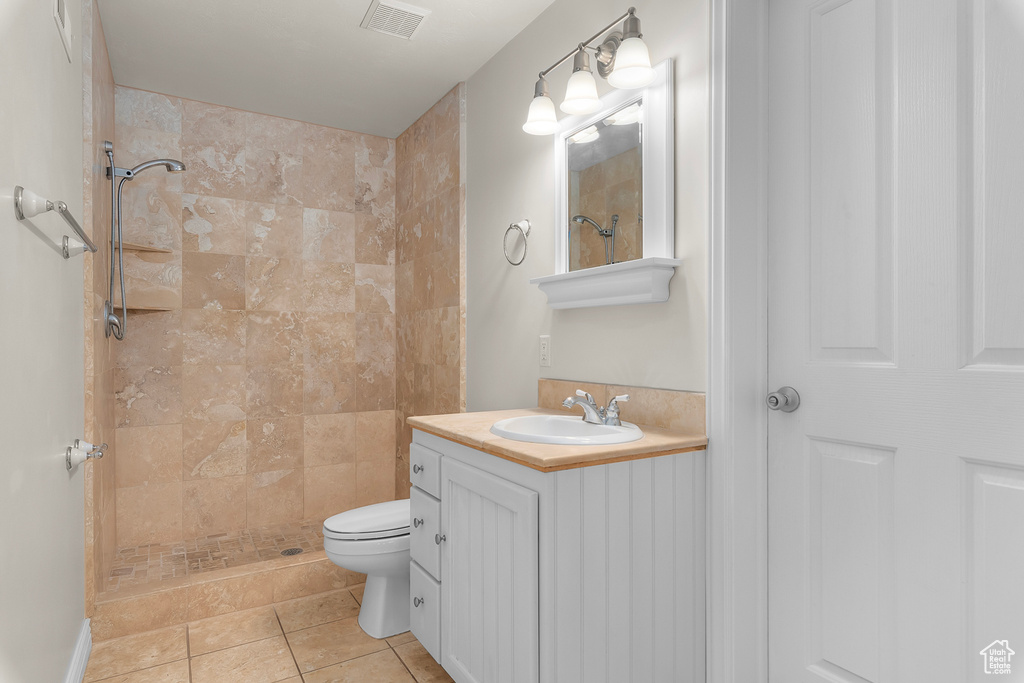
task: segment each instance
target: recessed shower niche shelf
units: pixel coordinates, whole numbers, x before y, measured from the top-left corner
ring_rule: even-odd
[[[172,250],[151,246],[138,244],[127,242],[123,242],[123,249],[126,251],[144,252],[165,253],[169,254],[174,252]]]
[[[128,310],[140,312],[170,311],[181,309],[181,270],[180,255],[169,249],[124,242],[124,271],[127,294]],[[115,310],[123,310],[120,293],[115,290],[113,304]]]

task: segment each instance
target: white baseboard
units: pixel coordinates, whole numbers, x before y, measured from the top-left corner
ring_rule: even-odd
[[[92,646],[92,641],[90,623],[90,619],[84,619],[78,637],[76,641],[75,648],[63,683],[82,683],[85,673]]]

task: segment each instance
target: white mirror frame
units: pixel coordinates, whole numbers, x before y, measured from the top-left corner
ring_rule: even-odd
[[[656,79],[644,90],[613,90],[603,95],[601,111],[585,116],[571,116],[562,120],[554,142],[555,196],[555,275],[531,279],[548,295],[549,305],[555,308],[570,308],[664,301],[668,299],[668,283],[681,261],[674,258],[674,129],[673,64],[670,58],[655,66]],[[573,271],[568,270],[569,235],[567,230],[568,198],[567,142],[570,136],[606,117],[611,113],[641,99],[643,103],[641,122],[643,183],[643,251],[641,259]]]

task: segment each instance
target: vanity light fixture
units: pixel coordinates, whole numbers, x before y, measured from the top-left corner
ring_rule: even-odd
[[[540,72],[526,122],[522,127],[525,132],[535,135],[547,135],[555,133],[558,127],[553,103],[550,98],[546,75],[572,57],[574,61],[573,73],[568,80],[565,97],[559,108],[565,113],[579,115],[593,113],[601,107],[587,49],[594,50],[598,73],[614,87],[624,89],[644,88],[654,80],[655,72],[651,65],[648,48],[642,39],[640,23],[633,6],[628,11],[548,68]],[[622,28],[608,34],[598,46],[590,44],[621,21]]]

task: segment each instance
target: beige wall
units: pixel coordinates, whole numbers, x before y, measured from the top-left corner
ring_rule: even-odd
[[[129,306],[163,306],[167,311],[130,312],[126,340],[115,345],[117,485],[116,504],[117,546],[170,542],[229,531],[324,518],[351,508],[395,498],[395,141],[120,87],[116,91],[116,161],[125,168],[155,157],[173,157],[186,163],[186,172],[174,175],[154,168],[124,186],[125,241],[168,249],[169,253],[125,253]]]
[[[0,252],[0,388],[0,424],[2,428],[0,506],[0,680],[10,683],[63,680],[84,615],[83,470],[66,471],[63,451],[74,439],[83,437],[83,256],[65,261],[60,254],[61,236],[71,231],[54,212],[21,222],[15,220],[12,202],[14,185],[21,185],[51,199],[65,201],[73,215],[81,221],[83,206],[82,41],[77,35],[72,45],[73,63],[69,63],[55,28],[51,4],[34,0],[6,0],[0,4],[0,126],[5,135],[0,151],[0,234],[4,235]],[[81,1],[68,0],[69,16],[77,34],[82,22]]]
[[[397,138],[397,308],[398,312],[397,393],[399,448],[396,484],[398,497],[408,497],[410,428],[404,423],[408,416],[465,411],[465,274],[465,188],[462,172],[465,149],[465,84],[459,84]]]
[[[670,301],[659,304],[553,311],[530,278],[553,273],[553,138],[526,135],[521,129],[538,73],[623,11],[623,5],[609,0],[557,0],[467,82],[467,405],[472,410],[534,405],[538,377],[558,377],[603,383],[704,391],[706,380],[706,242],[708,170],[708,0],[656,0],[636,7],[653,60],[675,59],[675,158],[676,256],[686,261],[672,279]],[[504,260],[501,241],[506,225],[526,216],[534,224],[525,264],[515,269]],[[538,367],[538,336],[542,334],[551,334],[553,362],[550,368]],[[549,79],[556,105],[571,69],[563,65]]]

